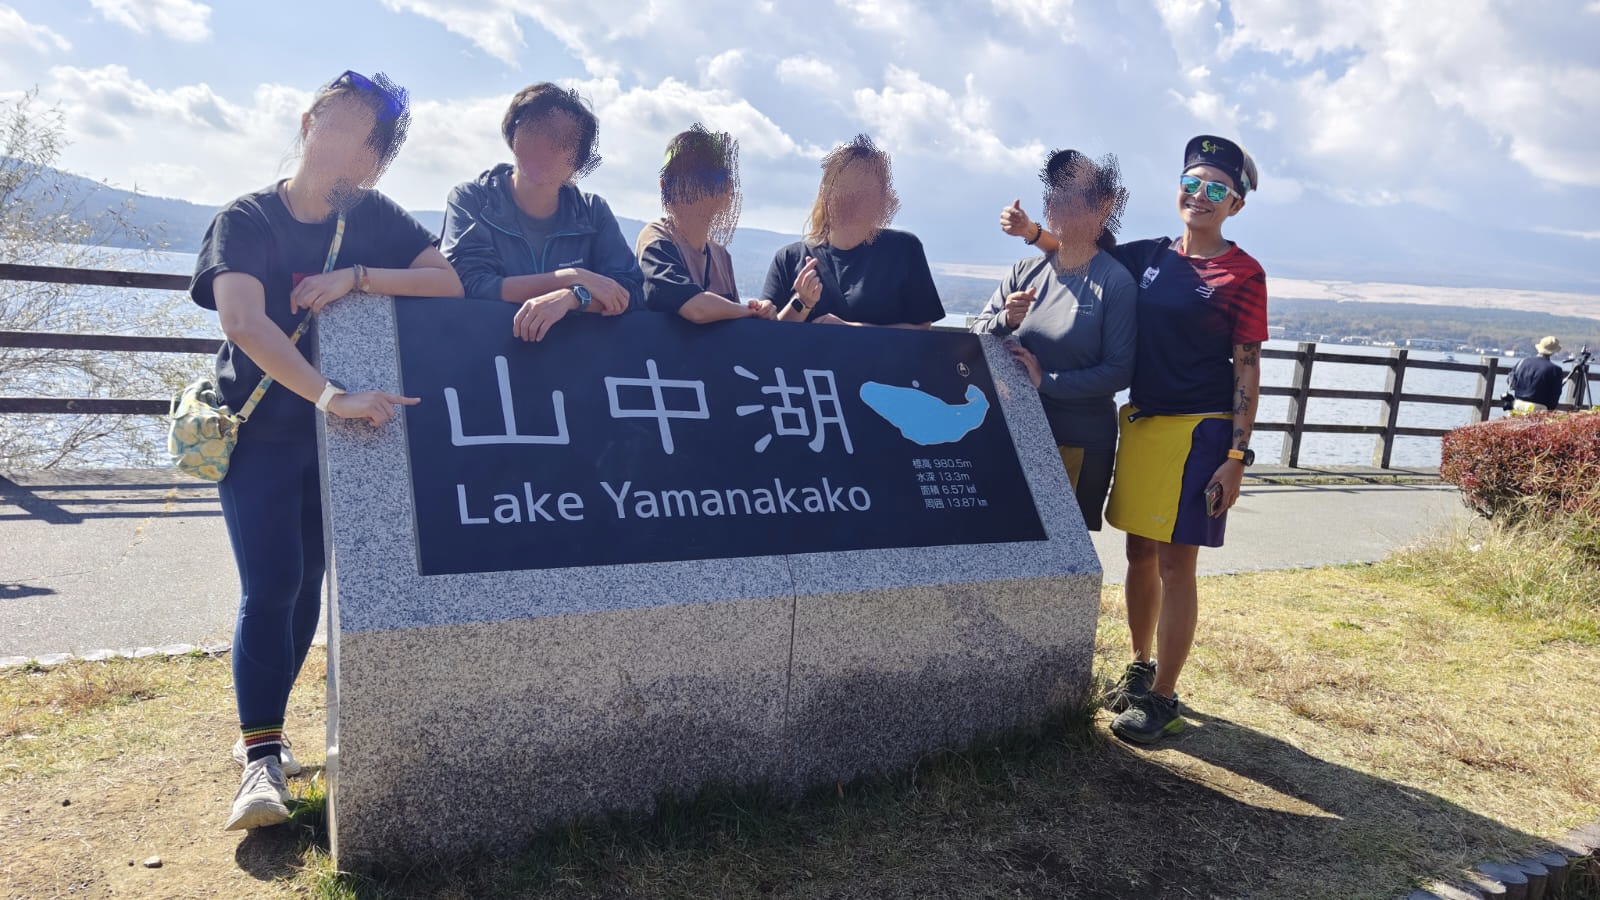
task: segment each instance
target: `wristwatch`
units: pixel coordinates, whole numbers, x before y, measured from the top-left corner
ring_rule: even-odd
[[[339,387],[330,380],[329,380],[315,403],[317,409],[325,413],[327,412],[332,399],[345,393],[345,390]]]
[[[812,308],[803,303],[799,296],[795,294],[787,306],[791,309],[803,313],[808,313]]]
[[[586,310],[592,302],[592,296],[587,287],[581,284],[574,284],[569,288],[577,299],[578,303],[577,310],[582,311]]]
[[[1255,452],[1249,448],[1243,450],[1233,449],[1228,450],[1227,455],[1229,459],[1241,461],[1245,467],[1249,467],[1253,465],[1255,461]]]

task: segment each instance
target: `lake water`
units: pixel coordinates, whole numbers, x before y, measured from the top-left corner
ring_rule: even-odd
[[[1376,438],[1372,436],[1309,434],[1303,438],[1300,459],[1302,466],[1371,464]],[[79,302],[95,304],[105,311],[108,330],[154,305],[171,304],[176,295],[165,292],[83,289]],[[1384,390],[1386,371],[1383,367],[1319,362],[1313,368],[1313,388],[1356,390]],[[1311,423],[1380,425],[1380,402],[1315,399],[1308,406],[1307,421]],[[1477,389],[1475,374],[1408,369],[1405,387],[1408,393],[1473,396]],[[1415,427],[1452,428],[1472,422],[1472,407],[1402,404],[1400,423]],[[214,315],[187,302],[170,306],[168,335],[214,337],[221,335]],[[1397,438],[1391,461],[1395,467],[1436,467],[1440,461],[1438,438]],[[194,254],[155,253],[138,256],[131,253],[119,258],[123,267],[155,272],[192,273]],[[1275,464],[1279,458],[1283,434],[1261,431],[1251,441],[1263,463]],[[1289,360],[1263,360],[1263,385],[1289,386],[1293,366]],[[1288,413],[1288,398],[1266,397],[1262,400],[1259,421],[1285,421]],[[1380,357],[1390,352],[1383,348],[1325,345],[1325,350]],[[1447,354],[1412,350],[1410,358],[1444,360]],[[1270,341],[1266,347],[1293,350],[1294,342]],[[1475,363],[1480,358],[1462,354],[1455,358],[1461,363]],[[196,375],[206,370],[205,361],[195,358]],[[1503,374],[1495,391],[1496,397],[1505,389]],[[1509,370],[1512,360],[1502,360],[1503,369]]]

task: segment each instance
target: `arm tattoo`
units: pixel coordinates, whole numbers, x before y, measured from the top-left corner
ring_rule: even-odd
[[[1241,345],[1241,351],[1238,360],[1242,365],[1253,367],[1259,365],[1261,352],[1261,343],[1251,343],[1249,344]]]

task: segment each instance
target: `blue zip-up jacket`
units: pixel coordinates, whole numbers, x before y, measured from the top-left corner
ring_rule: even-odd
[[[532,246],[521,229],[511,184],[512,164],[503,163],[452,190],[446,204],[441,248],[461,279],[467,297],[501,300],[502,285],[506,277],[552,272],[562,268],[583,268],[613,279],[629,292],[630,308],[644,309],[642,290],[643,277],[631,245],[626,241],[608,204],[599,196],[582,192],[572,185],[561,186],[554,230],[541,248]]]

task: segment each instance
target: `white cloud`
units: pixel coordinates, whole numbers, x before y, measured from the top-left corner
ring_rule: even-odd
[[[1206,90],[1197,90],[1187,95],[1173,88],[1167,92],[1198,120],[1205,123],[1213,130],[1238,133],[1239,107],[1235,105],[1229,105],[1221,94]]]
[[[839,77],[832,65],[813,56],[792,56],[781,59],[775,68],[775,74],[782,83],[794,86],[831,88],[838,85]]]
[[[634,55],[617,53],[618,45],[629,40],[638,43],[643,54],[658,55],[667,46],[678,56],[684,46],[733,46],[733,32],[726,41],[717,41],[705,32],[708,27],[727,28],[727,18],[687,0],[663,0],[622,8],[599,9],[589,0],[381,0],[391,11],[411,13],[441,24],[451,32],[467,38],[485,52],[509,66],[517,66],[526,41],[518,20],[529,18],[558,41],[594,77],[616,77],[625,71],[624,58]]]
[[[917,10],[905,0],[835,0],[835,5],[849,13],[856,24],[866,28],[884,31],[911,33],[922,28],[925,18],[918,15]]]
[[[516,10],[503,4],[492,3],[486,8],[479,4],[467,6],[457,3],[426,0],[382,0],[384,7],[395,12],[409,12],[443,25],[449,31],[465,38],[493,57],[509,65],[515,66],[518,54],[525,45],[524,35],[518,23]]]
[[[1203,66],[1206,61],[1215,58],[1221,35],[1221,26],[1218,20],[1221,9],[1220,0],[1157,0],[1156,5],[1161,21],[1166,27],[1174,51],[1183,70],[1190,71]]]
[[[1046,151],[1043,145],[1035,140],[1013,148],[1000,138],[990,125],[990,101],[974,90],[972,75],[966,76],[964,94],[959,97],[924,80],[918,73],[891,64],[886,70],[884,87],[879,92],[863,87],[853,93],[857,112],[889,150],[906,156],[933,155],[971,169],[1013,173],[1034,170]]]
[[[135,77],[123,66],[113,65],[95,69],[62,66],[50,69],[55,89],[70,109],[78,109],[80,128],[144,139],[150,137],[141,120],[156,120],[226,132],[241,132],[248,129],[255,111],[242,109],[219,96],[207,84],[186,85],[170,90],[157,90]]]
[[[1541,28],[1560,23],[1560,13],[1548,12],[1549,21],[1538,21],[1539,12],[1505,8],[1485,0],[1397,5],[1380,0],[1319,0],[1289,5],[1265,0],[1234,0],[1230,7],[1236,26],[1223,52],[1248,48],[1316,66],[1306,75],[1264,79],[1292,85],[1297,124],[1311,158],[1321,160],[1359,157],[1373,161],[1397,178],[1429,169],[1485,168],[1496,159],[1510,158],[1539,181],[1600,188],[1600,71],[1591,55],[1565,60],[1537,40]],[[1171,19],[1168,26],[1195,30],[1201,21]],[[1169,0],[1193,13],[1206,0]]]
[[[143,138],[148,136],[141,120],[161,120],[223,131],[240,130],[249,117],[203,84],[183,86],[170,91],[153,89],[144,82],[133,77],[126,67],[114,65],[95,69],[60,66],[51,69],[55,90],[78,116],[78,126],[91,131]]]
[[[72,47],[68,40],[49,27],[28,22],[18,11],[8,5],[0,5],[0,47],[10,47],[24,45],[39,53],[47,53],[52,50],[67,51]]]
[[[61,107],[70,142],[62,155],[62,167],[128,188],[203,202],[221,202],[268,181],[291,143],[300,114],[309,105],[310,93],[275,85],[259,86],[246,103],[233,103],[202,83],[167,90],[154,88],[119,65],[92,69],[58,66],[49,69],[49,80],[40,86],[41,99]]]
[[[199,186],[205,183],[205,170],[198,164],[179,164],[155,162],[132,167],[129,173],[133,184],[143,194],[162,197],[190,195]]]
[[[181,41],[196,42],[204,40],[210,36],[209,20],[212,10],[208,5],[190,0],[90,0],[92,6],[106,19],[142,34],[154,30]]]
[[[1072,0],[991,0],[994,11],[998,14],[1015,19],[1030,28],[1050,28],[1065,32],[1070,31],[1076,23],[1072,10]]]
[[[1568,229],[1541,226],[1533,229],[1538,233],[1595,241],[1600,241],[1600,230],[1590,230]],[[1600,11],[1600,3],[1595,4],[1596,11]]]
[[[602,166],[582,182],[583,190],[601,193],[620,214],[648,218],[660,207],[655,175],[668,139],[697,121],[714,130],[731,132],[740,142],[741,167],[747,183],[765,167],[794,167],[797,158],[820,154],[821,150],[799,143],[747,101],[726,89],[697,87],[670,77],[651,87],[623,88],[615,78],[560,81],[589,99],[599,119]],[[384,180],[383,189],[415,208],[439,208],[449,187],[511,157],[498,130],[509,97],[497,96],[421,102],[414,109],[409,142]]]
[[[745,65],[747,56],[742,49],[732,49],[703,60],[702,65],[703,80],[708,84],[725,87],[733,87],[738,75]]]
[[[1330,245],[1380,247],[1385,234],[1407,264],[1448,256],[1483,232],[1481,185],[1493,185],[1515,201],[1494,205],[1496,234],[1511,235],[1503,256],[1525,273],[1582,269],[1574,259],[1540,257],[1539,243],[1573,247],[1533,229],[1558,224],[1586,235],[1600,192],[1600,60],[1591,51],[1600,0],[1514,7],[1506,0],[1420,0],[1400,6],[1380,0],[1173,0],[1111,5],[1054,0],[918,3],[913,0],[833,0],[803,8],[760,0],[656,0],[597,9],[592,0],[382,0],[394,14],[382,26],[399,42],[469,50],[416,104],[411,140],[382,186],[404,204],[435,210],[450,186],[509,156],[497,128],[511,89],[537,77],[563,81],[591,98],[601,119],[602,168],[584,182],[626,216],[647,217],[656,211],[655,174],[666,138],[695,121],[733,133],[743,142],[744,223],[795,230],[816,187],[817,162],[827,148],[864,130],[893,152],[904,226],[922,233],[935,259],[998,263],[1018,251],[991,224],[1001,202],[1039,191],[1033,172],[1049,146],[1117,154],[1133,197],[1125,231],[1135,237],[1171,227],[1171,171],[1184,140],[1204,130],[1235,136],[1252,149],[1263,171],[1264,189],[1234,226],[1253,251],[1287,247],[1299,216],[1312,216]],[[236,56],[243,33],[218,40],[136,69],[50,67],[82,22],[34,26],[0,4],[0,85],[40,83],[43,102],[61,103],[70,120],[66,165],[85,174],[214,203],[265,183],[284,155],[309,94],[270,84],[252,91],[232,87],[276,78],[270,58]],[[97,16],[162,35],[154,10],[204,10],[206,0],[97,0]],[[314,16],[312,0],[281,0],[282,16]],[[1481,254],[1469,250],[1472,264],[1504,282]],[[235,77],[205,83],[224,64]]]

